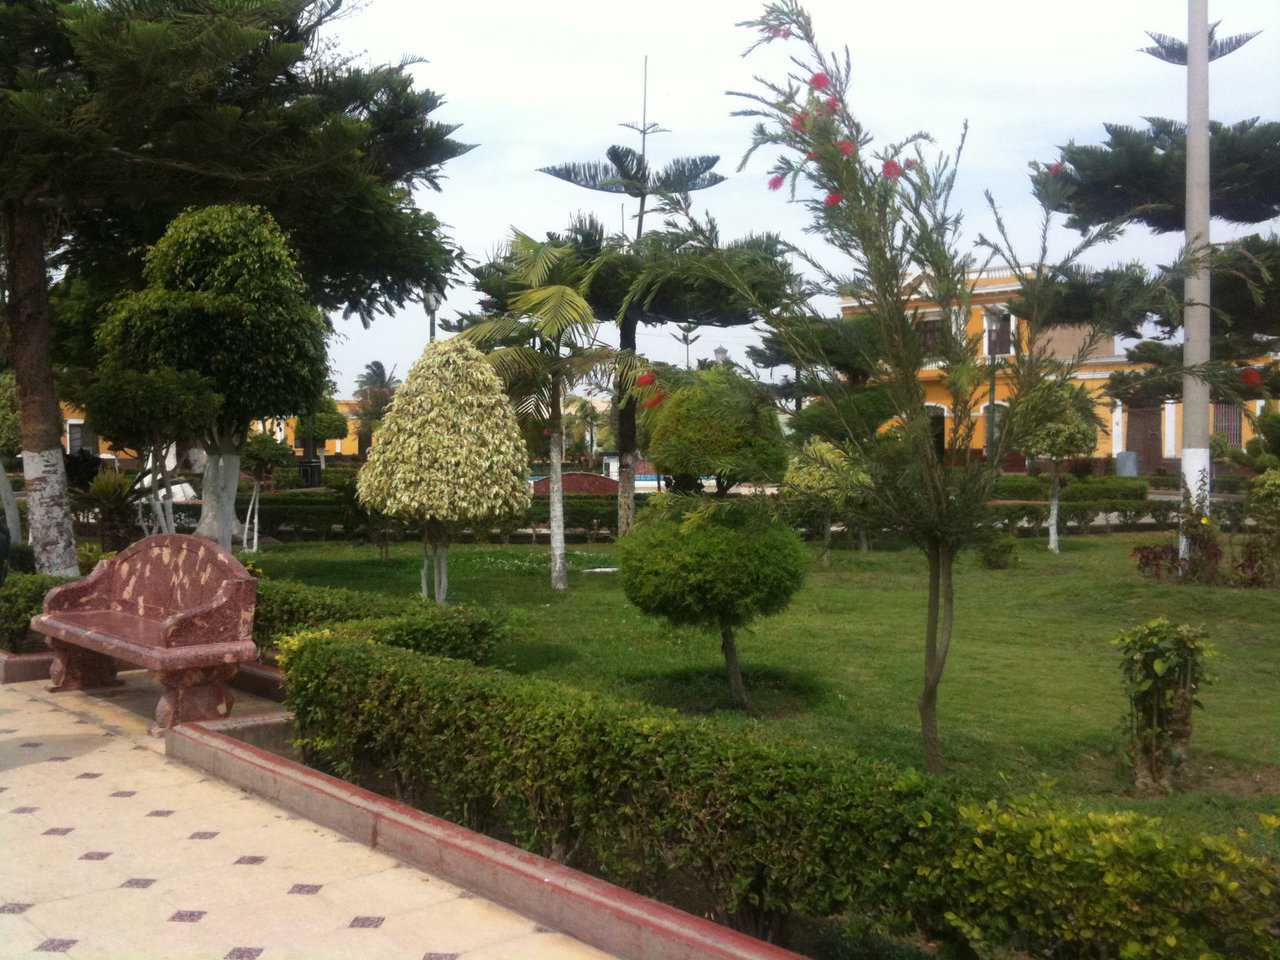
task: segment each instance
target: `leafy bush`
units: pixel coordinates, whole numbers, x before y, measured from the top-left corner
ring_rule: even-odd
[[[36,566],[34,550],[31,545],[24,543],[12,543],[9,549],[8,567],[11,572],[30,573],[36,573]]]
[[[1046,478],[1026,475],[1013,475],[1001,475],[995,482],[993,492],[995,499],[1037,501],[1046,500],[1049,493],[1049,484]]]
[[[775,520],[769,507],[751,500],[702,501],[697,498],[663,497],[656,500],[620,544],[618,565],[626,598],[646,614],[662,617],[676,625],[691,625],[719,632],[732,694],[740,707],[750,708],[738,661],[734,631],[758,617],[782,611],[803,582],[807,556],[796,532]]]
[[[1063,502],[1114,500],[1146,500],[1149,488],[1147,481],[1138,478],[1120,477],[1100,477],[1074,480],[1062,490],[1060,497]]]
[[[303,629],[374,616],[400,613],[406,609],[406,601],[385,598],[367,592],[312,586],[285,579],[259,579],[254,621],[254,639],[260,649],[272,647],[284,636]]]
[[[11,572],[0,589],[0,648],[13,652],[25,652],[31,648],[26,641],[30,619],[42,611],[43,600],[49,589],[67,581],[63,578],[42,575]],[[43,649],[43,644],[38,644],[33,649]]]
[[[297,632],[281,639],[280,648],[289,649],[311,642],[318,636],[370,641],[429,655],[484,664],[491,662],[498,646],[508,635],[503,623],[490,613],[476,608],[452,607],[421,603],[413,606],[412,612],[397,616],[349,621]]]
[[[1007,533],[988,537],[981,541],[978,548],[979,557],[983,567],[990,569],[1008,569],[1016,565],[1017,561],[1016,544],[1016,539]]]
[[[80,543],[77,547],[77,560],[79,571],[82,576],[88,575],[97,565],[101,560],[113,557],[117,551],[103,551],[99,544],[89,543]]]
[[[128,474],[106,471],[97,473],[84,491],[78,491],[75,495],[76,508],[93,514],[96,523],[101,549],[105,551],[117,551],[129,545],[137,531],[136,495],[133,479]]]
[[[1248,513],[1259,526],[1270,532],[1280,535],[1280,469],[1271,469],[1255,478],[1249,488],[1248,503]]]
[[[288,700],[304,750],[341,776],[392,784],[402,799],[549,856],[714,916],[758,935],[771,936],[789,916],[827,917],[854,912],[892,924],[915,925],[936,937],[1012,947],[1040,957],[1280,958],[1280,943],[1266,929],[1280,908],[1280,881],[1274,863],[1246,855],[1227,841],[1185,836],[1152,819],[1136,815],[1081,814],[1045,803],[971,804],[958,786],[876,762],[761,740],[746,730],[728,731],[666,711],[647,711],[575,689],[374,644],[321,636],[284,650]]]

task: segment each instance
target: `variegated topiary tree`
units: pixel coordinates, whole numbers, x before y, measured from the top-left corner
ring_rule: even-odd
[[[527,453],[513,408],[494,369],[475,347],[461,338],[433,343],[413,365],[386,412],[366,462],[356,480],[360,502],[389,516],[423,524],[422,594],[428,596],[428,572],[434,558],[434,598],[444,604],[447,591],[447,555],[451,525],[485,521],[523,511],[528,506]]]

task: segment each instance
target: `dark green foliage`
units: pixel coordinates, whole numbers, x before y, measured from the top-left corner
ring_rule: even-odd
[[[1017,547],[1015,538],[1007,533],[990,536],[979,543],[978,550],[980,561],[986,569],[1009,569],[1017,564]]]
[[[993,493],[995,499],[1008,500],[1025,500],[1036,501],[1047,500],[1049,493],[1049,483],[1047,478],[1021,475],[1005,475],[997,478],[994,484]]]
[[[320,446],[327,440],[342,440],[348,436],[348,425],[346,417],[338,409],[335,399],[331,396],[324,396],[313,411],[299,418],[295,440],[296,445],[302,446],[309,439]]]
[[[320,636],[290,649],[282,662],[303,748],[341,776],[394,784],[399,797],[441,815],[510,839],[528,848],[765,936],[776,936],[790,916],[828,917],[852,912],[898,926],[913,925],[945,940],[1012,947],[1038,957],[1280,957],[1280,946],[1266,930],[1280,905],[1275,865],[1246,857],[1226,840],[1188,837],[1142,815],[1083,814],[1038,801],[971,805],[954,785],[879,763],[761,741],[751,734],[633,707],[561,686],[370,643]]]
[[[73,498],[78,509],[92,515],[96,523],[101,549],[105,551],[119,551],[133,541],[137,532],[137,496],[132,475],[111,471],[98,472],[85,491],[77,491]]]
[[[1060,495],[1061,502],[1113,500],[1146,500],[1148,492],[1148,482],[1138,478],[1104,477],[1074,480],[1063,488]]]
[[[35,560],[33,548],[29,544],[20,543],[9,546],[8,567],[11,573],[35,573]]]
[[[254,621],[254,639],[260,649],[273,647],[282,637],[304,629],[375,616],[402,613],[406,608],[405,602],[361,592],[330,587],[316,587],[289,580],[259,579]]]
[[[671,501],[663,497],[642,516],[632,532],[620,541],[618,559],[623,587],[628,600],[649,615],[660,616],[677,625],[689,625],[712,629],[741,627],[755,619],[782,611],[803,582],[808,557],[799,538],[791,529],[773,520],[766,508],[751,504],[683,505],[665,513]]]
[[[874,387],[853,392],[832,391],[835,396],[817,397],[790,415],[788,422],[789,436],[800,445],[814,437],[839,445],[847,443],[851,436],[871,438],[892,415],[892,406],[888,396],[883,390]]]
[[[13,569],[0,587],[0,649],[16,652],[25,652],[29,649],[44,649],[43,642],[29,648],[26,640],[30,619],[42,612],[44,597],[51,588],[67,581],[63,578],[18,572]]]
[[[261,482],[270,481],[278,470],[295,462],[292,448],[268,434],[260,432],[249,434],[240,449],[242,469]]]
[[[142,371],[120,368],[103,370],[100,377],[80,390],[73,387],[67,391],[68,399],[81,404],[96,432],[118,449],[138,451],[144,455],[178,441],[196,440],[202,437],[208,424],[215,421],[222,405],[222,397],[215,392],[207,379],[195,373],[177,371],[169,366]]]
[[[311,642],[317,637],[335,637],[351,640],[372,641],[422,654],[466,661],[482,665],[491,662],[499,643],[509,640],[508,631],[502,622],[492,614],[479,608],[421,603],[412,603],[409,612],[395,616],[347,621],[289,634],[279,645],[285,650]]]

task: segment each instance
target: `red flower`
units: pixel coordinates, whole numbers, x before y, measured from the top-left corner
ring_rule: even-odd
[[[806,155],[806,159],[813,160],[818,158],[818,153],[814,150],[809,150]]]
[[[911,170],[915,169],[918,165],[918,160],[910,158],[904,162],[903,167],[904,170]]]
[[[794,130],[803,130],[808,126],[809,118],[807,112],[802,111],[793,115],[791,119],[791,125]]]
[[[831,82],[829,76],[823,72],[819,72],[812,75],[809,81],[810,87],[816,90],[823,90],[829,87]]]
[[[896,179],[902,174],[903,170],[902,166],[895,160],[889,159],[884,162],[882,168],[882,172],[885,177],[891,179]]]
[[[839,110],[841,103],[838,97],[831,95],[824,102],[828,112],[834,115]]]
[[[856,151],[856,145],[852,140],[845,139],[837,142],[836,146],[844,157],[851,157]]]
[[[549,437],[552,435],[552,430],[549,428],[544,428],[543,433],[544,436]]]
[[[1263,376],[1259,370],[1251,367],[1245,367],[1240,374],[1240,380],[1242,384],[1251,387],[1259,387],[1263,382]]]
[[[1064,170],[1064,164],[1061,162],[1055,162],[1048,165],[1047,170],[1050,175],[1057,178]]]
[[[771,177],[768,181],[768,188],[773,191],[779,190],[783,185],[785,181],[785,176],[781,174],[778,174]]]
[[[642,406],[646,409],[653,409],[660,405],[665,401],[666,397],[664,393],[659,392],[643,401]]]
[[[825,197],[824,202],[825,206],[830,207],[834,207],[843,202],[844,198],[842,194],[837,192],[831,192]]]
[[[790,31],[787,27],[780,26],[769,29],[772,37],[779,38],[784,38],[788,36]]]
[[[636,377],[636,384],[643,386],[648,386],[656,382],[656,375],[651,372],[645,372]]]

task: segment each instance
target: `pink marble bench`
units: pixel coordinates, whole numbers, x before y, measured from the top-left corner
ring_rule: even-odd
[[[44,601],[43,612],[31,621],[32,630],[44,635],[55,656],[49,672],[55,692],[116,685],[117,660],[153,671],[165,689],[154,713],[159,731],[187,721],[220,719],[229,715],[234,699],[227,685],[242,663],[258,659],[252,633],[257,583],[234,557],[206,539],[183,535],[159,535],[140,540],[112,558],[101,560],[89,577],[51,589]]]

